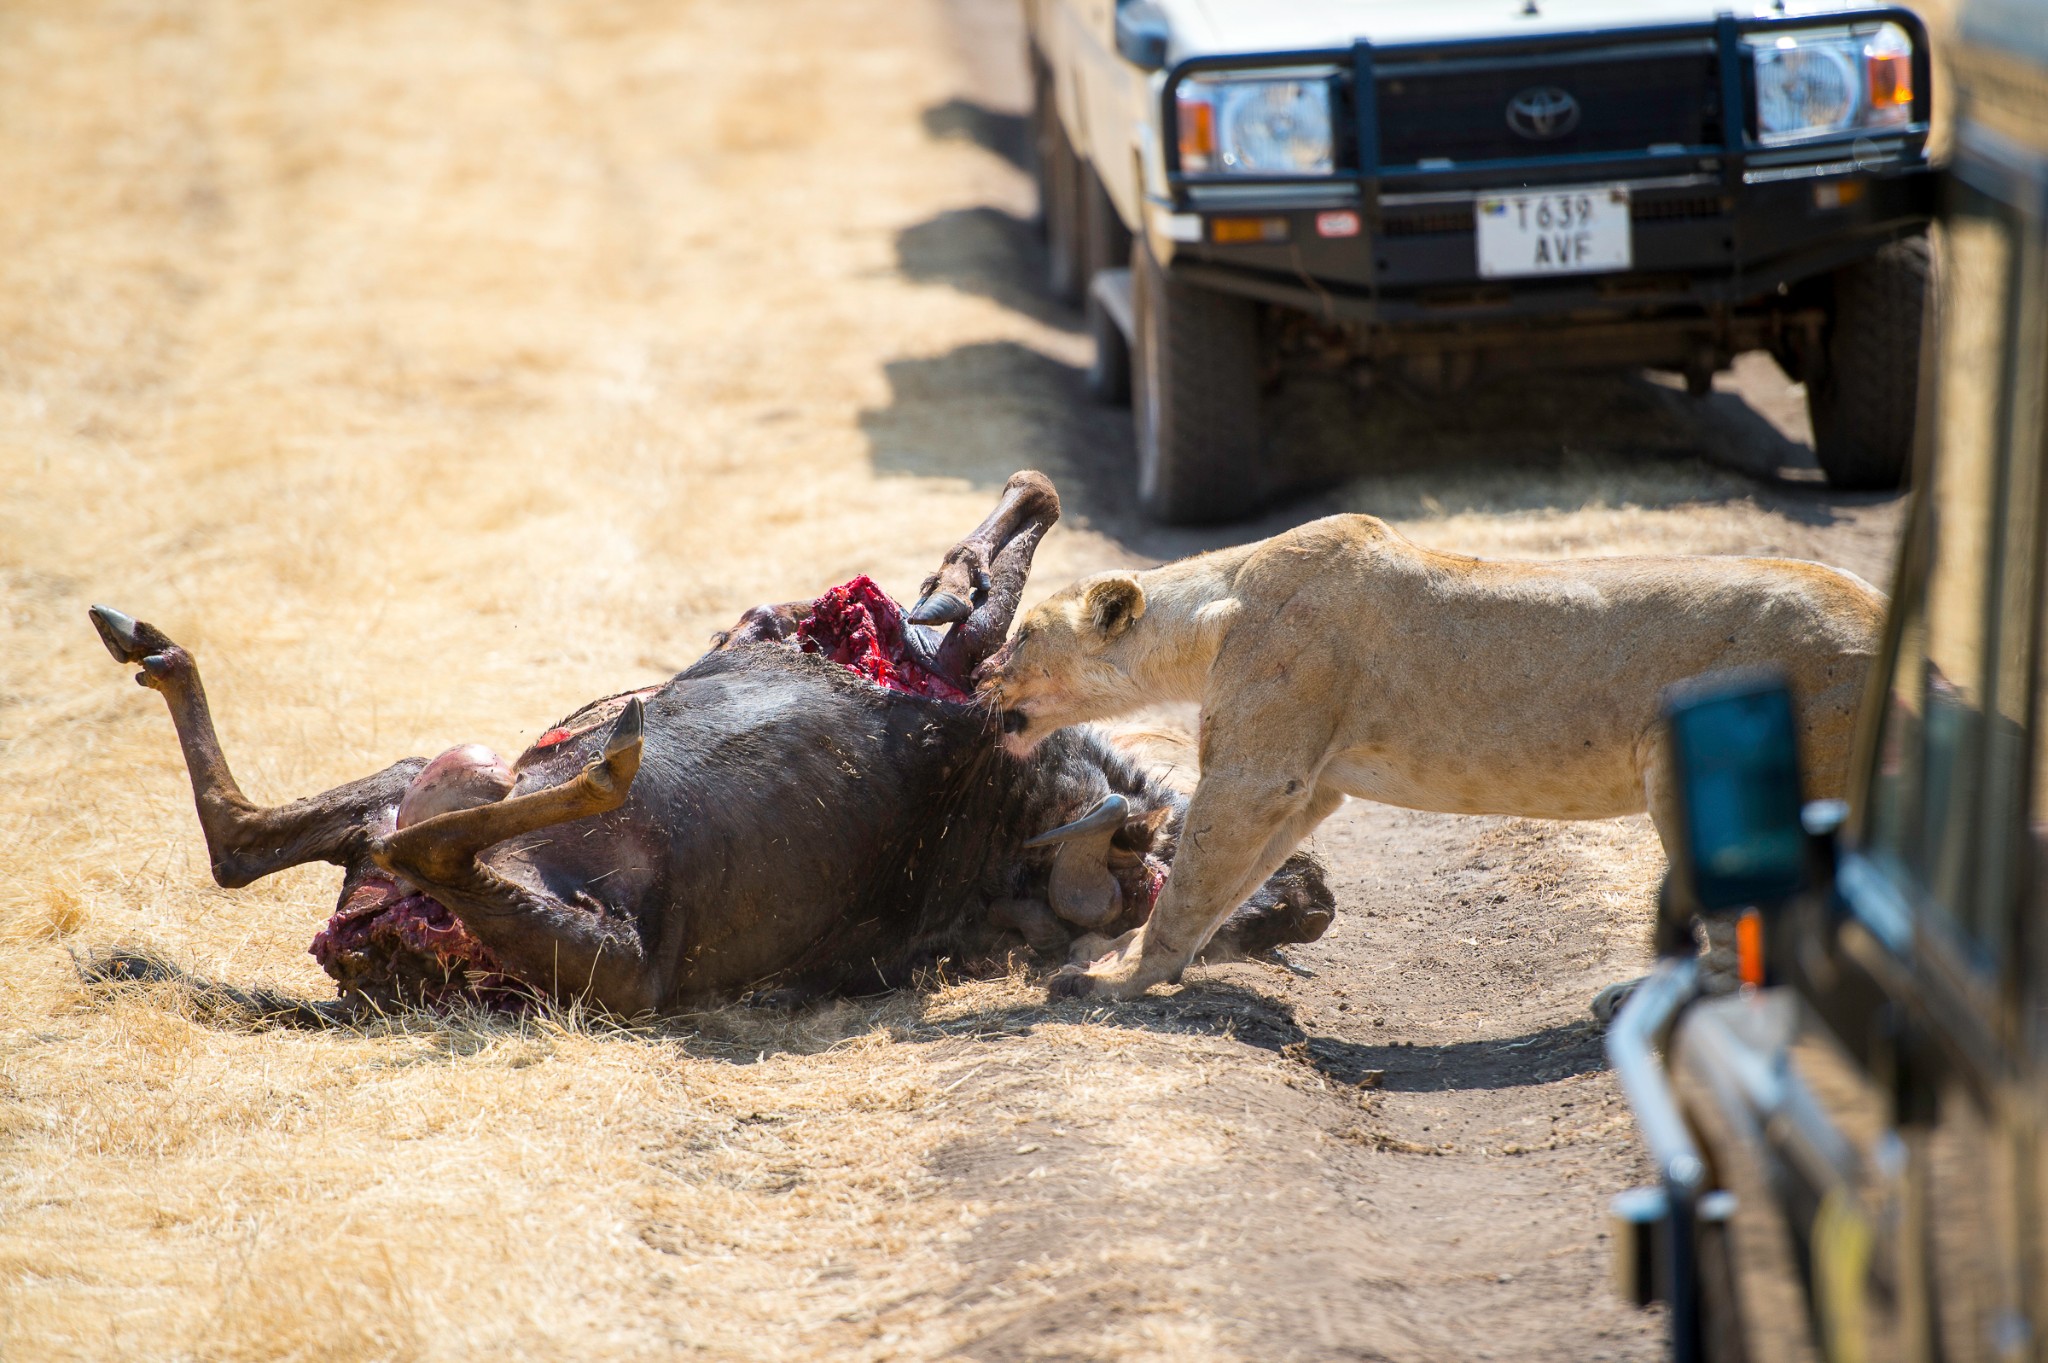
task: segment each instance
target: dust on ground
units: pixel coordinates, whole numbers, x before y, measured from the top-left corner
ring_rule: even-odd
[[[231,895],[212,887],[167,716],[106,659],[83,614],[94,599],[141,614],[196,650],[243,785],[275,801],[466,740],[514,751],[575,704],[673,672],[740,611],[869,572],[903,596],[1016,467],[1052,473],[1070,512],[1040,553],[1036,593],[1098,567],[1151,562],[1344,508],[1375,510],[1424,543],[1478,553],[1769,552],[1831,560],[1882,582],[1898,506],[1824,492],[1804,448],[1797,393],[1763,361],[1702,405],[1649,378],[1535,380],[1441,403],[1393,391],[1329,421],[1306,390],[1294,411],[1331,459],[1375,470],[1223,535],[1146,529],[1131,511],[1129,419],[1083,400],[1079,321],[1036,292],[1015,15],[1002,0],[364,4],[30,0],[0,22],[0,1022],[0,1355],[12,1358],[412,1358],[517,1357],[1319,1359],[1652,1358],[1659,1326],[1606,1291],[1603,1205],[1643,1171],[1584,1006],[1598,985],[1638,970],[1658,852],[1642,820],[1576,825],[1440,818],[1353,803],[1318,838],[1342,898],[1330,936],[1276,964],[1201,971],[1181,991],[1122,1008],[1044,1007],[1033,981],[966,982],[784,1018],[732,1010],[631,1030],[566,1011],[526,1021],[409,1018],[323,1035],[229,1028],[158,992],[81,989],[68,951],[142,942],[212,976],[321,993],[305,944],[333,904],[333,871],[306,867]]]

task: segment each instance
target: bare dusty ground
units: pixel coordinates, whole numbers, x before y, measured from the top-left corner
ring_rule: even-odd
[[[862,570],[904,595],[1013,468],[1043,467],[1066,491],[1070,517],[1042,550],[1036,588],[1225,541],[1143,528],[1129,509],[1129,420],[1081,398],[1079,324],[1040,296],[1021,143],[1016,19],[1003,0],[453,0],[428,7],[385,0],[26,0],[0,10],[0,1013],[0,1358],[443,1358],[1578,1359],[1654,1357],[1658,1325],[1607,1295],[1602,1207],[1641,1170],[1584,1004],[1599,985],[1636,971],[1659,853],[1641,820],[1564,827],[1350,806],[1318,838],[1343,896],[1337,927],[1288,963],[1204,971],[1178,992],[1119,1009],[1044,1008],[1031,980],[966,983],[784,1019],[733,1010],[632,1031],[570,1013],[524,1021],[410,1018],[325,1035],[234,1029],[159,991],[82,988],[69,952],[139,942],[213,976],[322,993],[305,945],[333,904],[334,872],[310,867],[231,895],[212,887],[166,715],[104,656],[83,615],[92,599],[139,612],[196,649],[245,787],[275,801],[471,739],[512,752],[577,703],[678,669],[746,605],[807,595]],[[1363,475],[1230,533],[1260,535],[1332,509],[1372,509],[1425,543],[1490,555],[1763,551],[1830,560],[1883,580],[1897,504],[1826,494],[1803,447],[1798,394],[1764,361],[1702,405],[1650,379],[1543,379],[1433,404],[1390,390],[1357,414],[1329,392],[1290,395],[1290,438]]]

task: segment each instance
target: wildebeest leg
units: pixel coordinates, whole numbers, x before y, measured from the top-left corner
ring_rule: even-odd
[[[1038,543],[1060,517],[1060,501],[1051,481],[1036,471],[1013,474],[991,516],[949,551],[939,571],[924,583],[919,600],[906,617],[915,624],[954,624],[940,646],[933,667],[944,676],[964,678],[1002,643],[1014,618]]]
[[[455,914],[516,978],[563,996],[586,996],[611,1011],[632,1014],[660,1006],[667,986],[650,964],[635,923],[566,902],[544,888],[516,881],[478,860],[478,854],[511,838],[568,821],[609,812],[624,804],[641,760],[644,706],[636,695],[614,721],[601,755],[563,785],[508,797],[496,803],[436,815],[389,834],[371,852],[377,864],[408,879]]]
[[[566,783],[475,807],[442,813],[390,833],[374,850],[375,860],[395,871],[436,881],[458,870],[480,851],[515,836],[574,819],[607,812],[623,804],[640,763],[645,703],[635,694],[615,718],[601,755]]]
[[[156,628],[105,606],[92,606],[89,614],[102,640],[117,661],[141,666],[138,682],[164,696],[172,715],[187,765],[214,878],[225,888],[238,888],[282,869],[313,860],[349,865],[367,858],[375,824],[396,806],[414,777],[428,764],[424,758],[409,758],[369,777],[279,807],[259,807],[240,791],[220,747],[195,659]]]

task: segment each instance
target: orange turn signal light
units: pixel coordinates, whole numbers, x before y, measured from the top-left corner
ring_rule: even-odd
[[[1873,110],[1880,111],[1910,106],[1914,98],[1911,53],[1887,53],[1871,52],[1866,55],[1865,61],[1870,105]]]
[[[1763,919],[1756,909],[1748,909],[1737,920],[1737,948],[1739,977],[1744,987],[1759,988],[1764,984],[1765,970]]]
[[[1816,209],[1832,209],[1853,206],[1865,197],[1867,185],[1858,179],[1815,184],[1813,191],[1813,199]]]
[[[1215,147],[1214,108],[1208,101],[1184,98],[1177,99],[1180,159],[1182,171],[1204,171],[1210,169]]]
[[[1220,244],[1248,244],[1284,242],[1289,239],[1289,223],[1285,217],[1216,217],[1210,219],[1210,240]]]

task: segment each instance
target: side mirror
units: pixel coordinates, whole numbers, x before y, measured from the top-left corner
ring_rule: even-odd
[[[1808,836],[1801,817],[1801,788],[1794,703],[1784,680],[1772,673],[1717,673],[1672,687],[1664,698],[1670,757],[1678,804],[1677,845],[1667,848],[1672,865],[1665,897],[1669,911],[1688,922],[1694,914],[1780,905],[1809,886]]]
[[[1149,0],[1121,0],[1117,7],[1115,22],[1116,48],[1120,55],[1140,69],[1148,72],[1163,69],[1167,63],[1170,34],[1170,27],[1165,13]]]

